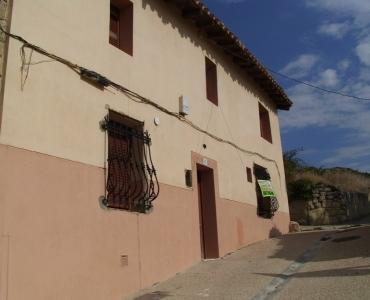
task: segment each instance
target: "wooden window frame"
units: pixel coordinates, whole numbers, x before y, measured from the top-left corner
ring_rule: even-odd
[[[207,99],[213,103],[214,105],[218,106],[218,91],[217,72],[217,68],[216,64],[211,61],[208,57],[205,57],[205,63],[206,83],[206,91]]]
[[[151,139],[149,133],[144,130],[144,123],[122,114],[109,110],[109,113],[101,124],[101,128],[107,132],[107,165],[105,187],[106,192],[103,204],[110,208],[125,210],[137,213],[149,213],[153,207],[152,202],[159,196],[159,184],[156,170],[153,164],[150,147],[151,145]]]
[[[133,55],[133,2],[126,0],[110,0],[110,14],[109,37],[109,43],[114,46],[118,48],[126,53],[131,56]],[[117,28],[112,28],[115,23]],[[116,38],[113,36],[116,35]]]
[[[118,8],[112,4],[110,6],[110,19],[109,38],[109,43],[119,48],[119,38],[120,18],[120,12],[119,8]]]
[[[246,167],[247,179],[247,181],[251,183],[253,182],[252,169],[248,167]]]
[[[135,185],[137,180],[132,174],[133,170],[129,169],[128,163],[124,163],[124,160],[120,161],[119,159],[110,159],[111,157],[115,158],[119,155],[126,153],[135,151],[135,153],[129,157],[136,157],[139,163],[143,161],[143,144],[137,142],[137,140],[124,136],[108,133],[108,178],[112,179],[111,180],[109,185],[107,182],[107,186],[114,185],[114,188],[107,192],[107,202],[109,207],[119,209],[135,212],[134,204],[131,198],[124,199],[125,201],[118,200],[117,192],[121,187]],[[110,110],[109,113],[109,119],[126,127],[140,133],[144,132],[144,123],[126,116]],[[138,178],[144,181],[144,178]]]
[[[272,143],[272,136],[270,119],[269,112],[260,102],[259,104],[259,113],[260,129],[260,133],[262,138],[263,138],[270,143]]]

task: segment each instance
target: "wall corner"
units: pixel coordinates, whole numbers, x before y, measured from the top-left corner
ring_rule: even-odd
[[[4,33],[0,33],[0,133],[1,131],[4,96],[4,89],[6,74],[7,57],[8,49],[8,43],[9,39]],[[11,16],[12,4],[12,0],[0,0],[0,25],[4,30],[9,31],[10,27]]]

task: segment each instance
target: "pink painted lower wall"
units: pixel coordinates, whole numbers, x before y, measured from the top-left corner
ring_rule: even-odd
[[[196,191],[161,184],[161,195],[155,202],[154,210],[151,214],[143,215],[121,211],[104,209],[99,202],[99,198],[104,192],[104,174],[103,169],[16,148],[0,145],[0,296],[0,300],[47,299],[121,299],[126,295],[156,282],[164,280],[200,261],[201,257],[198,201]],[[267,238],[274,233],[287,232],[289,220],[288,214],[278,214],[272,221],[257,218],[255,206],[218,198],[217,203],[218,230],[221,256],[252,242]],[[122,261],[121,256],[128,256],[127,267]]]
[[[278,212],[271,220],[262,218],[257,216],[257,210],[255,206],[226,199],[220,199],[218,206],[218,225],[221,257],[229,253],[252,243],[290,232],[289,231],[289,214]]]

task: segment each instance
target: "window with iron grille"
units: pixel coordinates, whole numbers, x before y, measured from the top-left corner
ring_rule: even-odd
[[[270,175],[267,169],[257,164],[254,164],[254,172],[256,184],[257,206],[257,212],[258,216],[265,218],[272,218],[278,209],[279,208],[279,204],[276,198],[277,197],[263,197],[262,192],[259,186],[258,181],[259,180],[269,180],[270,182],[271,178]]]
[[[268,110],[262,105],[259,102],[259,113],[260,125],[260,129],[261,137],[262,137],[269,142],[272,143],[272,138],[270,121],[269,114]]]
[[[152,207],[152,203],[157,197],[159,193],[159,186],[156,172],[152,160],[150,147],[151,145],[151,139],[147,131],[143,131],[143,123],[123,115],[110,111],[103,124],[103,128],[106,130],[108,138],[108,164],[106,186],[106,194],[105,203],[107,207],[143,213],[148,212]]]
[[[110,5],[110,20],[109,43],[120,49],[130,55],[133,55],[133,3],[128,0],[111,0]]]

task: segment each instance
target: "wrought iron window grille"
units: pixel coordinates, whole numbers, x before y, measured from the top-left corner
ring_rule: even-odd
[[[254,173],[256,180],[256,184],[257,206],[257,214],[261,217],[269,219],[271,219],[279,209],[279,203],[276,197],[263,197],[259,186],[257,182],[258,179],[263,180],[271,180],[271,177],[269,173],[266,168],[263,167],[256,164],[254,164]]]
[[[152,202],[159,196],[159,185],[156,170],[153,164],[150,147],[151,145],[151,138],[148,132],[142,130],[142,125],[132,127],[112,119],[107,116],[101,124],[102,129],[107,132],[108,140],[108,165],[106,183],[106,194],[103,202],[106,207],[132,211],[134,212],[147,213],[153,208]],[[130,119],[131,124],[133,119]],[[136,121],[138,124],[142,124]]]

